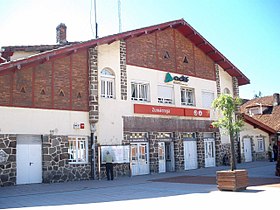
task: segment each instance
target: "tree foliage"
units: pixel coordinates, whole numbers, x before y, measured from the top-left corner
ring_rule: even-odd
[[[242,101],[240,98],[236,97],[232,97],[231,95],[227,94],[222,94],[212,102],[212,107],[215,109],[220,111],[222,116],[220,116],[218,120],[212,123],[213,126],[223,129],[228,134],[230,139],[231,155],[231,170],[235,170],[236,168],[236,159],[234,147],[234,135],[238,133],[242,128],[244,124],[243,120],[240,118],[236,117],[236,113]]]
[[[212,123],[214,127],[218,127],[224,129],[228,134],[232,134],[236,133],[240,131],[244,124],[243,120],[239,118],[235,118],[235,114],[239,107],[242,101],[239,97],[234,98],[230,95],[226,94],[222,94],[212,102],[212,107],[215,109],[220,111],[222,115],[217,121]]]
[[[254,94],[254,98],[261,98],[262,96],[261,90],[260,92],[259,90],[258,94]]]

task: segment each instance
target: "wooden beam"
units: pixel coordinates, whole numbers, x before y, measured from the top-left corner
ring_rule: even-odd
[[[216,51],[214,50],[212,50],[208,52],[207,51],[206,55],[212,55],[216,53]]]
[[[194,32],[190,34],[185,36],[187,37],[185,38],[191,38],[195,36],[196,35],[198,35]]]
[[[204,41],[195,45],[197,46],[198,47],[208,44]]]
[[[222,59],[215,61],[217,63],[224,62],[225,60],[223,57]]]
[[[231,70],[229,69],[233,69],[233,68],[231,65],[230,67],[223,69],[226,71]]]

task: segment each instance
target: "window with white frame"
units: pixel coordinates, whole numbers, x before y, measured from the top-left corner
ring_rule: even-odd
[[[262,111],[260,107],[253,107],[249,109],[249,115],[252,115],[250,116],[255,115],[262,114]]]
[[[87,137],[68,137],[68,141],[69,147],[68,146],[69,159],[69,163],[79,163],[79,164],[88,162],[88,141]]]
[[[149,83],[136,82],[132,82],[131,85],[131,100],[140,101],[149,101]]]
[[[106,68],[101,71],[101,97],[104,98],[114,98],[115,96],[114,92],[115,78],[113,71],[109,69]]]
[[[202,104],[203,108],[210,108],[212,107],[212,103],[214,99],[214,92],[206,91],[202,91]]]
[[[264,152],[264,139],[260,137],[258,138],[257,139],[257,144],[258,146],[257,151],[260,152]]]
[[[173,87],[169,86],[159,85],[158,88],[158,103],[169,104],[173,104]]]
[[[181,87],[181,104],[183,105],[194,106],[195,104],[194,97],[195,99],[194,94],[194,89],[191,88]]]

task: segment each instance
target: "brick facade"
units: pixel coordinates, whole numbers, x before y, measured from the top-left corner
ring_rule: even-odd
[[[41,64],[25,67],[4,73],[0,74],[0,90],[1,94],[0,99],[0,105],[5,106],[10,106],[34,108],[59,109],[67,110],[88,111],[88,75],[87,52],[86,50],[82,50],[70,55],[47,61]]]
[[[170,72],[207,79],[215,81],[216,80],[215,71],[215,66],[213,61],[201,50],[197,47],[193,45],[193,43],[186,38],[178,31],[170,28],[163,31],[156,31],[155,33],[149,34],[134,38],[126,39],[127,51],[127,64],[133,65]]]

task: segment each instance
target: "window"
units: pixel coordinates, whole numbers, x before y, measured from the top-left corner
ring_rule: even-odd
[[[68,147],[69,158],[69,162],[72,163],[87,163],[88,161],[88,144],[87,137],[68,137],[69,149]]]
[[[223,90],[224,94],[230,94],[230,90],[228,88],[224,88],[224,92]]]
[[[258,148],[257,147],[258,150],[256,151],[260,152],[264,152],[264,139],[262,138],[257,138],[257,142]]]
[[[131,85],[131,100],[140,101],[148,101],[149,85],[148,83],[140,83],[132,82]]]
[[[159,142],[158,145],[158,156],[159,160],[165,160],[165,146],[164,142]]]
[[[184,105],[194,106],[194,89],[187,88],[183,88],[182,86],[181,91],[181,104]]]
[[[101,72],[101,97],[104,98],[114,98],[114,83],[115,77],[112,71],[108,69],[103,69]]]
[[[213,100],[214,100],[214,93],[212,92],[202,91],[202,104],[203,108],[211,108]]]
[[[140,144],[139,147],[139,160],[147,163],[148,157],[147,150],[147,146],[144,142],[144,144]]]
[[[160,85],[158,87],[158,103],[171,104],[173,103],[173,87],[168,86],[164,86]]]
[[[259,114],[263,114],[261,113],[261,109],[258,107],[252,107],[254,108],[250,108],[249,111],[249,115],[251,116]]]

